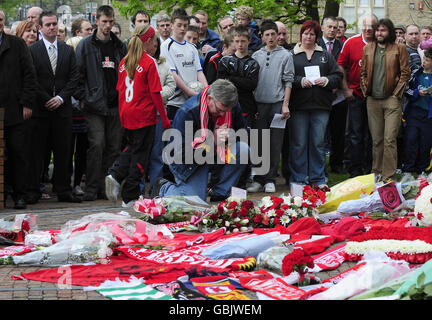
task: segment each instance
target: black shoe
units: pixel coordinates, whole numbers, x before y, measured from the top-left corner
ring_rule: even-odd
[[[159,177],[155,182],[152,188],[151,196],[150,196],[152,199],[159,196],[160,190],[163,185],[169,182],[169,181],[161,177]]]
[[[64,202],[77,203],[81,203],[82,201],[81,199],[75,196],[70,192],[71,193],[58,194],[57,197],[59,202]]]
[[[32,194],[26,196],[26,200],[25,200],[27,204],[34,204],[38,203],[39,199],[40,199],[40,195]]]
[[[216,195],[212,195],[210,198],[210,202],[221,202],[227,199],[227,197],[226,196]]]
[[[15,200],[14,210],[15,209],[20,209],[18,210],[26,209],[27,205],[25,200],[22,198]]]

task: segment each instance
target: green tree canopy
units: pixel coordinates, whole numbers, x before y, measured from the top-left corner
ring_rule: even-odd
[[[131,16],[138,10],[147,10],[152,16],[162,11],[167,12],[169,15],[175,7],[180,7],[185,9],[190,8],[194,12],[200,9],[205,10],[209,16],[209,27],[214,29],[217,25],[217,20],[222,17],[233,13],[236,7],[243,5],[253,7],[255,19],[270,18],[281,21],[287,24],[300,24],[309,19],[320,20],[319,9],[324,8],[327,2],[337,5],[344,0],[329,0],[325,1],[313,0],[220,0],[146,0],[145,2],[140,0],[127,0],[127,4],[123,4],[121,1],[115,0],[113,5],[119,9],[121,14],[127,18]],[[333,9],[332,14],[336,11]]]

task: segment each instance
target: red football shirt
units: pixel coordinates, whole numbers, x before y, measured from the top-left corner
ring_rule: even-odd
[[[124,128],[131,129],[138,129],[158,123],[156,108],[153,103],[150,93],[160,93],[162,89],[155,60],[146,53],[144,53],[141,58],[135,72],[134,79],[129,79],[124,64],[123,58],[119,66],[119,73],[117,85],[117,89],[119,93],[119,111],[121,124]]]
[[[359,34],[352,37],[345,41],[341,52],[338,59],[338,65],[348,68],[348,76],[349,88],[353,90],[356,95],[363,98],[363,95],[360,86],[360,73],[362,56],[363,52],[363,48],[367,43],[364,39],[362,34]]]

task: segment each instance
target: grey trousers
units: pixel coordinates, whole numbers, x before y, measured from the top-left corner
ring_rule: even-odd
[[[85,193],[95,195],[105,193],[105,185],[104,181],[109,169],[120,153],[122,137],[122,130],[120,121],[118,108],[113,108],[108,115],[101,115],[90,113],[85,114],[88,130],[88,144],[87,157],[86,182]]]

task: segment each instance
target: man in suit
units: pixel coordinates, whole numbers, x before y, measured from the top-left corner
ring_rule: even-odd
[[[69,168],[70,146],[72,122],[72,110],[71,97],[77,86],[79,76],[74,51],[72,47],[57,41],[58,23],[57,16],[52,12],[43,12],[39,19],[43,35],[43,39],[30,46],[30,50],[36,71],[38,88],[34,115],[33,140],[32,146],[34,159],[31,169],[31,175],[29,203],[36,203],[39,197],[40,173],[43,167],[43,162],[47,143],[51,138],[54,157],[54,175],[53,188],[57,194],[58,201],[65,202],[82,202],[72,194]]]
[[[332,108],[329,119],[327,133],[330,146],[330,157],[329,162],[331,171],[335,173],[343,173],[344,147],[344,140],[347,115],[347,104],[344,98],[343,101],[336,102]],[[334,17],[327,17],[323,19],[322,28],[322,36],[317,42],[323,49],[328,51],[335,59],[337,61],[343,45],[341,41],[336,38],[338,27],[338,20]],[[338,96],[339,91],[342,96],[342,92],[339,90],[335,90],[335,96]]]
[[[36,95],[36,78],[32,60],[29,50],[23,39],[5,33],[5,14],[0,9],[0,108],[4,109],[4,135],[6,146],[7,161],[5,163],[5,182],[12,187],[12,197],[15,203],[13,209],[26,209],[26,203],[25,198],[28,163],[27,151],[28,147],[28,122],[32,114],[32,103]]]

